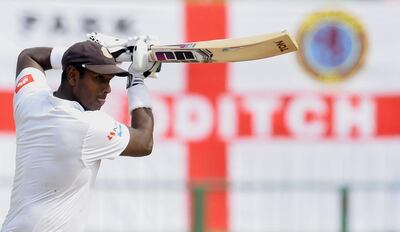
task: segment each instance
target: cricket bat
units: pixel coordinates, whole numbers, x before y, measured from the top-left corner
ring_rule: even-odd
[[[281,31],[283,32],[241,38],[237,38],[214,40],[195,42],[191,42],[173,45],[152,46],[150,51],[149,58],[152,61],[157,61],[169,63],[213,63],[236,62],[261,59],[281,55],[299,50],[296,42],[287,31]]]
[[[154,45],[150,47],[149,54],[149,61],[157,61],[165,63],[219,63],[245,61],[261,59],[281,55],[299,50],[296,42],[286,30],[281,32],[248,37],[192,42],[170,45]],[[95,32],[87,35],[90,40],[107,47],[112,52],[117,51],[120,61],[131,61],[131,56],[129,54],[124,54],[125,51],[134,52],[137,46],[129,46],[129,41],[110,36],[105,35]]]

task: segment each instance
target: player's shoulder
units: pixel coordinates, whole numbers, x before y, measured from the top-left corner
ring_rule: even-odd
[[[48,102],[48,97],[51,93],[51,89],[47,84],[46,79],[44,73],[37,69],[28,67],[24,69],[19,73],[15,82],[14,97],[13,101],[14,109],[14,117],[23,117],[31,115],[35,112],[39,112],[40,113],[44,111]]]
[[[103,125],[107,124],[112,123],[116,120],[115,119],[106,113],[102,111],[96,110],[98,111],[83,111],[81,114],[81,119],[85,122],[92,125]]]
[[[41,78],[45,78],[45,73],[44,73],[40,70],[36,68],[32,67],[26,67],[19,72],[16,77],[17,81],[20,79],[24,78],[24,77],[29,75],[32,76]]]
[[[48,91],[51,89],[50,88],[47,84],[46,78],[44,73],[36,68],[28,67],[22,70],[17,76],[16,80],[15,81],[15,94],[16,100],[22,96],[29,96],[35,93],[37,93],[43,91]]]
[[[123,124],[119,122],[112,117],[106,113],[101,111],[85,111],[82,117],[88,127],[87,134],[90,137],[108,138],[108,142],[112,140],[111,138],[115,135],[119,135],[116,137],[122,137],[130,134],[127,131],[127,127]]]
[[[94,111],[88,110],[82,112],[83,117],[88,120],[95,120],[106,119],[113,118],[105,112],[104,111],[96,110]]]

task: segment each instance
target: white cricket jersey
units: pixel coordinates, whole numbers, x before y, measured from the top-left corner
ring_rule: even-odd
[[[1,232],[79,232],[84,230],[85,214],[90,195],[99,167],[101,159],[112,159],[120,155],[127,145],[130,137],[128,128],[101,111],[85,111],[79,103],[54,97],[46,81],[44,73],[34,68],[26,68],[17,76],[14,98],[14,115],[16,127],[16,140],[17,144],[16,157],[16,168],[9,212],[3,224]]]

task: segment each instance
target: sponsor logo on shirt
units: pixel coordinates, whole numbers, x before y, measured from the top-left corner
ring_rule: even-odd
[[[18,93],[21,88],[30,83],[34,81],[34,80],[31,74],[27,74],[29,75],[26,75],[19,80],[17,84],[15,89],[15,93]]]
[[[115,125],[113,129],[108,133],[107,137],[110,142],[114,137],[116,135],[120,137],[122,137],[122,128],[121,124],[120,124],[116,122],[115,121]]]

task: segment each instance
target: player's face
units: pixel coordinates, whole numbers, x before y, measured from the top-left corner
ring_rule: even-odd
[[[78,82],[74,91],[74,94],[79,103],[83,106],[85,110],[99,110],[105,102],[107,96],[111,91],[110,82],[114,75],[108,75],[100,74],[93,72],[89,70],[84,70],[83,77],[79,78]]]

